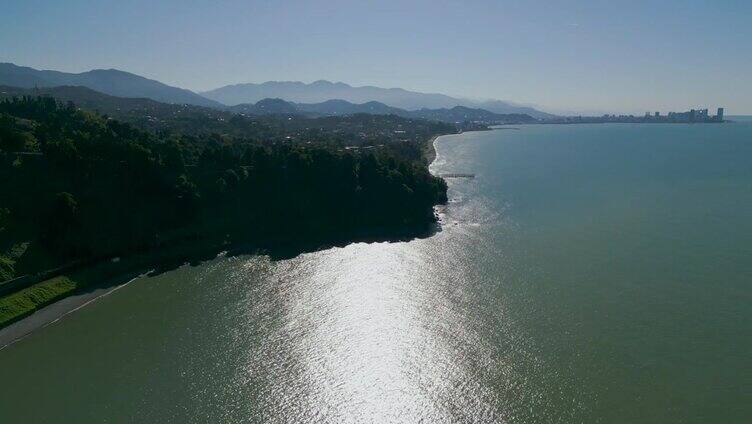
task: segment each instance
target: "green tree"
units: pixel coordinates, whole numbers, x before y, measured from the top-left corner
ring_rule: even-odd
[[[46,242],[51,249],[69,256],[75,255],[78,245],[76,242],[76,233],[80,225],[78,204],[73,195],[67,192],[60,192],[55,194],[50,204],[49,210],[45,222],[45,226],[46,230],[44,234]]]

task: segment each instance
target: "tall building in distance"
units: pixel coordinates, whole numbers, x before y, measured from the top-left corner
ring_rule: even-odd
[[[721,123],[726,122],[724,119],[724,107],[718,107],[716,116],[710,116],[708,108],[697,109],[693,109],[683,112],[669,112],[665,115],[661,115],[660,112],[646,112],[644,116],[606,114],[601,116],[582,116],[556,117],[543,120],[540,122],[549,123],[604,123],[608,122],[619,123]]]
[[[718,108],[718,112],[716,116],[710,116],[708,108],[700,109],[692,109],[686,112],[670,112],[664,117],[656,113],[653,122],[687,123],[711,123],[724,122],[724,108]]]

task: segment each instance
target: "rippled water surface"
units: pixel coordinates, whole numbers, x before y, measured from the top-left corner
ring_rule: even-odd
[[[617,125],[533,126],[439,138],[433,172],[474,172],[477,178],[450,180],[450,205],[441,209],[442,230],[429,238],[396,243],[358,243],[277,261],[264,257],[223,257],[204,264],[141,279],[0,352],[0,422],[514,422],[633,422],[740,423],[752,421],[752,176],[752,123],[723,125]]]

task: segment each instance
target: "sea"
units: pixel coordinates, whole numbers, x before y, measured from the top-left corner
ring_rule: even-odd
[[[525,125],[439,137],[432,172],[473,174],[475,178],[449,178],[449,204],[436,208],[441,221],[434,235],[408,241],[349,244],[281,259],[263,255],[227,256],[139,279],[0,351],[0,422],[341,423],[752,423],[752,120],[740,117],[728,124],[623,124]]]

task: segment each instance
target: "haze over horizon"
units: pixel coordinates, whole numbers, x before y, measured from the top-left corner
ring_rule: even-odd
[[[252,1],[194,2],[188,7],[174,0],[155,4],[140,0],[125,5],[114,1],[71,0],[67,2],[7,1],[0,19],[0,60],[37,68],[71,72],[115,68],[199,92],[230,84],[271,81],[341,81],[354,86],[400,87],[409,90],[478,99],[499,99],[555,112],[636,113],[724,106],[729,114],[752,114],[752,55],[742,54],[752,35],[752,6],[739,0],[720,5],[702,1],[653,3],[593,4],[584,1],[562,2],[413,2],[406,4],[393,1],[357,3],[338,1],[323,3],[289,2],[283,5]]]

